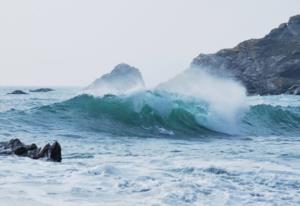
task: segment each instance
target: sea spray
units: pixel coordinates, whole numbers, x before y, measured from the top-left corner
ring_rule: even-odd
[[[208,73],[204,70],[197,68],[191,68],[167,82],[160,84],[157,88],[157,90],[161,90],[179,94],[188,97],[192,97],[202,102],[206,102],[208,106],[206,126],[215,130],[228,133],[235,133],[239,131],[237,125],[243,115],[247,110],[248,107],[246,101],[246,89],[239,83],[230,79],[221,78]],[[202,116],[198,116],[199,121]]]
[[[232,80],[218,77],[212,75],[202,69],[196,68],[191,68],[174,78],[166,82],[159,85],[158,87],[147,92],[142,76],[139,70],[126,64],[119,64],[109,73],[104,75],[93,82],[90,86],[85,89],[85,93],[94,95],[96,97],[103,97],[106,95],[116,95],[128,100],[133,107],[133,111],[139,113],[149,107],[153,115],[158,115],[165,118],[173,113],[174,109],[182,109],[186,112],[190,113],[197,122],[201,125],[219,132],[231,133],[237,133],[238,129],[236,125],[240,118],[247,108],[246,99],[246,89],[238,83]],[[177,106],[178,102],[188,102],[194,106],[183,106],[184,104]],[[200,112],[195,108],[200,107]]]

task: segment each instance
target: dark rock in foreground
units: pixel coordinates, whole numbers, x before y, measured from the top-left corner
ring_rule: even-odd
[[[61,147],[59,143],[55,141],[51,146],[49,143],[42,148],[38,148],[36,144],[24,145],[26,144],[22,143],[19,139],[11,139],[10,141],[6,142],[0,142],[0,155],[15,155],[19,156],[28,157],[34,159],[46,158],[47,160],[57,162],[61,162],[62,159],[61,154]]]
[[[230,49],[224,49],[214,54],[201,54],[193,60],[191,66],[195,68],[201,68],[219,76],[228,76],[242,82],[246,88],[249,94],[269,95],[267,94],[275,95],[285,93],[296,94],[288,90],[296,85],[300,85],[300,15],[297,16],[291,17],[288,23],[281,24],[279,27],[273,30],[263,38],[259,39],[252,39],[241,43],[234,48]]]
[[[38,89],[30,90],[30,92],[48,92],[55,91],[53,89],[49,88],[42,88]]]
[[[23,94],[29,94],[21,90],[16,90],[10,93],[7,94],[11,94],[18,95]]]

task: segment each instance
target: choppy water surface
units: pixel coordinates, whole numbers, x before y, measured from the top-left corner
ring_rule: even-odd
[[[300,205],[300,98],[292,96],[254,97],[247,98],[247,107],[236,113],[233,119],[214,110],[205,102],[180,97],[170,94],[155,92],[145,92],[125,97],[107,96],[101,98],[87,95],[79,95],[80,90],[72,88],[58,88],[55,92],[25,95],[5,95],[13,88],[0,88],[0,140],[4,141],[16,137],[27,143],[35,142],[42,145],[51,140],[59,140],[63,149],[63,163],[55,163],[11,156],[0,156],[0,205],[156,205]]]

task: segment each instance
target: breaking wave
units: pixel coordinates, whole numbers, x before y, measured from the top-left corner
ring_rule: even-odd
[[[126,96],[121,96],[107,95],[100,97],[84,94],[63,102],[37,108],[29,111],[34,119],[40,122],[60,122],[60,124],[74,124],[79,128],[83,130],[91,130],[113,134],[121,135],[150,136],[164,135],[171,136],[177,135],[192,136],[230,135],[275,135],[277,134],[300,135],[300,107],[280,106],[275,106],[264,104],[253,105],[242,109],[238,112],[235,111],[235,119],[228,118],[214,109],[209,103],[201,100],[177,95],[165,92],[158,92],[146,91]]]
[[[97,90],[104,89],[100,96],[89,94],[82,94],[65,101],[24,111],[11,110],[9,115],[1,119],[1,112],[0,121],[5,125],[10,125],[9,121],[20,121],[20,125],[26,123],[34,128],[41,126],[57,130],[75,126],[78,131],[92,131],[108,133],[113,135],[140,136],[189,136],[193,137],[203,136],[266,135],[300,135],[300,99],[282,96],[264,97],[247,97],[245,88],[238,82],[231,79],[218,77],[202,69],[196,68],[190,68],[183,73],[159,85],[155,89],[147,91],[146,90],[128,91],[116,94],[111,88],[100,86],[93,89]],[[123,82],[109,80],[108,83],[119,88],[126,87],[128,81]]]

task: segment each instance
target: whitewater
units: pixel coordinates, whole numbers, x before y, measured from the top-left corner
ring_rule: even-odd
[[[146,89],[124,94],[97,94],[84,91],[80,88],[55,88],[54,92],[25,95],[6,95],[16,88],[0,87],[0,141],[6,141],[12,138],[18,138],[27,143],[35,142],[42,145],[51,140],[57,140],[62,144],[63,159],[62,163],[32,160],[24,157],[0,156],[0,205],[114,205],[118,206],[149,205],[181,205],[300,205],[300,97],[289,95],[265,96],[246,96],[245,91],[238,83],[226,80],[216,79],[204,75],[202,79],[193,79],[194,73],[176,77],[165,84],[160,85],[154,89]],[[28,90],[34,88],[22,88]]]

